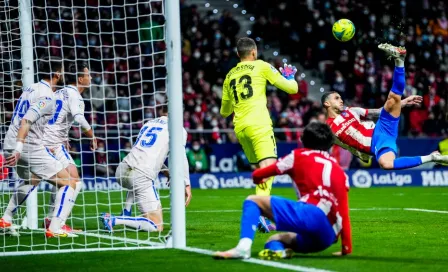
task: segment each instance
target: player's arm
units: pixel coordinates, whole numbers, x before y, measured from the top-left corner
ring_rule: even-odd
[[[20,127],[17,135],[16,142],[16,146],[13,154],[6,159],[6,166],[14,166],[17,162],[23,149],[23,145],[31,127],[31,125],[41,118],[41,116],[47,115],[51,115],[53,107],[53,102],[51,98],[46,97],[42,97],[37,100],[37,102],[32,104],[22,119],[20,123]]]
[[[222,117],[226,118],[232,114],[234,109],[233,110],[233,106],[230,94],[230,89],[227,78],[224,82],[223,87],[223,92],[221,104],[220,113]]]
[[[297,70],[296,71],[295,67],[285,65],[285,67],[281,69],[281,73],[271,65],[267,63],[263,63],[264,65],[262,71],[264,76],[271,84],[289,94],[294,94],[298,92],[298,83],[295,81],[294,76]]]
[[[185,206],[188,206],[190,202],[192,197],[190,181],[189,166],[188,160],[186,155],[186,151],[185,148],[188,136],[186,131],[184,128],[183,135],[183,144],[184,142],[183,148],[183,152],[184,156],[183,160],[184,174],[185,194]]]
[[[381,112],[382,108],[376,109],[367,109],[359,107],[353,107],[349,108],[352,113],[358,115],[358,117],[362,120],[370,120],[377,119],[379,116]]]
[[[266,167],[257,169],[253,172],[252,176],[254,184],[259,184],[263,183],[266,179],[267,178],[278,175],[281,175],[289,171],[293,167],[294,163],[294,152],[293,150],[290,154],[280,159],[276,162]]]
[[[342,222],[341,239],[342,249],[340,253],[336,253],[336,255],[346,255],[352,253],[352,244],[351,227],[349,214],[348,195],[348,185],[347,178],[342,169],[341,170],[336,178],[332,182],[333,192],[337,200],[338,200],[340,216],[342,217]]]
[[[93,129],[92,128],[86,119],[84,115],[84,101],[75,96],[70,96],[69,102],[69,106],[70,112],[71,112],[76,123],[81,126],[81,130],[83,131],[83,134],[91,140],[90,148],[93,151],[97,149],[97,141],[94,135]]]

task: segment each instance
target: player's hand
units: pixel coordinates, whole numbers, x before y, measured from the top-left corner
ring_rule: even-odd
[[[192,196],[191,190],[191,186],[190,185],[186,185],[185,188],[185,200],[186,198],[185,204],[186,208],[188,206],[191,200]]]
[[[14,167],[17,163],[19,159],[21,154],[19,152],[15,151],[14,151],[12,155],[6,158],[5,162],[5,166],[10,167]]]
[[[402,100],[402,104],[403,106],[420,105],[422,103],[423,99],[421,96],[416,95],[412,95]]]
[[[295,73],[296,75],[297,70],[295,66],[287,65],[285,62],[283,69],[281,66],[279,69],[281,73],[285,78],[289,80],[294,79]]]
[[[93,137],[90,143],[90,149],[91,151],[95,151],[97,149],[98,145],[97,146],[97,141],[96,137]]]
[[[350,254],[352,253],[344,253],[341,251],[337,252],[332,253],[333,256],[340,256],[338,257],[342,256],[345,256]]]

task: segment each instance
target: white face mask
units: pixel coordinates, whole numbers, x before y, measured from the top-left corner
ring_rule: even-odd
[[[104,147],[98,147],[97,151],[99,152],[103,152],[104,151]]]
[[[220,111],[219,110],[218,107],[213,107],[212,110],[213,113],[216,114]]]
[[[200,146],[198,145],[193,145],[192,148],[194,151],[198,151],[200,148]]]
[[[216,127],[218,124],[219,123],[215,120],[214,119],[211,123],[211,126]]]

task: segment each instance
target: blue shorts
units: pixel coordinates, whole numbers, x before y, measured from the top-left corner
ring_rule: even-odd
[[[300,253],[307,253],[318,252],[324,250],[334,243],[337,237],[324,212],[317,207],[307,203],[295,201],[279,197],[273,196],[271,198],[271,206],[275,223],[278,231],[282,231],[293,232],[297,234],[296,241],[296,245],[293,250]]]
[[[394,117],[383,108],[381,111],[380,115],[375,127],[372,138],[371,150],[372,154],[375,154],[375,158],[378,160],[383,154],[392,151],[397,155],[397,147],[396,140],[398,136],[398,129],[400,118]]]

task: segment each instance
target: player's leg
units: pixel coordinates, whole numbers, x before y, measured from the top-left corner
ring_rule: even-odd
[[[221,259],[241,259],[250,258],[251,247],[254,239],[257,224],[260,216],[264,216],[272,220],[273,219],[273,215],[271,207],[271,196],[261,196],[251,195],[244,201],[243,206],[243,210],[241,222],[240,237],[238,245],[234,248],[224,252],[217,252],[214,254],[214,258]]]
[[[17,165],[16,169],[17,175],[23,180],[20,180],[18,185],[10,199],[7,207],[4,212],[3,216],[0,220],[0,229],[8,228],[11,227],[13,218],[19,206],[26,201],[27,198],[40,182],[39,178],[29,172],[28,162],[27,164],[26,156],[22,156]]]
[[[121,216],[131,216],[132,214],[132,207],[134,203],[135,199],[134,198],[134,193],[132,190],[128,190],[126,197],[125,204],[124,202],[124,207],[122,211]]]
[[[259,167],[265,167],[270,165],[276,161],[277,157],[277,150],[275,138],[272,127],[263,126],[261,127],[257,127],[249,128],[247,132],[249,138],[252,144],[256,159]],[[274,178],[275,177],[269,177],[264,183],[257,185],[256,190],[256,195],[265,196],[270,195]]]
[[[82,188],[82,183],[80,179],[79,174],[75,162],[67,151],[64,145],[61,145],[54,148],[48,148],[53,154],[57,160],[61,162],[63,166],[68,172],[71,178],[77,180],[75,189],[74,198],[73,196],[75,202],[79,193]],[[53,214],[55,206],[54,204],[56,199],[56,195],[58,190],[57,186],[53,186],[49,204],[48,217],[44,219],[44,224],[45,228],[48,228],[51,222],[49,217]],[[66,222],[62,222],[63,226],[63,229],[69,232],[73,231],[70,226],[66,226]]]
[[[140,212],[142,216],[135,217],[129,216],[115,216],[105,213],[101,217],[104,227],[111,232],[116,225],[122,225],[139,230],[151,232],[163,230],[163,219],[161,205],[158,193],[154,185],[154,181],[151,180],[139,171],[130,169],[125,163],[121,163],[117,169],[117,178],[120,177],[118,181],[123,187],[133,192],[134,197]]]
[[[404,62],[406,54],[406,49],[397,47],[387,44],[380,44],[378,47],[395,60],[395,68],[393,78],[393,84],[384,107],[381,112],[380,117],[376,125],[372,141],[372,152],[375,154],[379,164],[382,168],[387,170],[396,169],[404,169],[414,167],[430,161],[441,162],[448,162],[448,156],[444,157],[439,154],[435,153],[426,156],[406,157],[396,158],[397,149],[396,144],[396,139],[398,136],[398,128],[401,112],[401,100],[405,87],[405,77]]]

